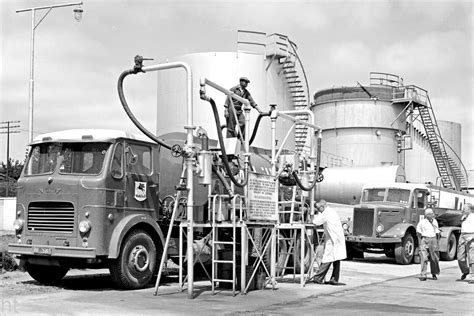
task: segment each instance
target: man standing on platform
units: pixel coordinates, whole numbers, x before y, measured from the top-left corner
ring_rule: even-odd
[[[245,118],[242,107],[244,105],[239,101],[228,96],[226,100],[225,107],[225,111],[224,115],[226,120],[227,130],[227,138],[234,137],[239,137],[242,141],[245,137]],[[247,85],[251,82],[247,77],[242,77],[238,80],[240,81],[239,85],[235,86],[230,89],[231,92],[249,101],[250,105],[258,110],[257,105],[250,93],[247,89]],[[240,130],[240,134],[236,133],[238,132],[237,125]]]

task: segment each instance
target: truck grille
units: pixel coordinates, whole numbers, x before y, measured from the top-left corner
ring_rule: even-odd
[[[27,226],[29,231],[50,232],[72,233],[74,229],[74,206],[68,202],[31,202],[28,208],[28,222]]]
[[[370,209],[362,208],[364,209],[355,208],[354,211],[353,234],[357,236],[372,236],[373,234],[374,209]]]

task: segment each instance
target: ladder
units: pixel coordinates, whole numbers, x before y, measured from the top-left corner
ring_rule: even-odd
[[[275,33],[266,37],[272,42],[268,44],[270,47],[275,46],[278,48],[271,51],[272,57],[277,59],[281,67],[280,76],[281,74],[287,84],[292,102],[295,110],[309,109],[309,88],[306,74],[300,59],[297,53],[297,47],[287,36]],[[298,153],[309,150],[306,142],[308,138],[308,128],[306,125],[296,124],[295,129],[295,151]],[[304,114],[300,114],[296,116],[296,118],[302,120],[308,121],[308,115]]]
[[[211,275],[212,289],[212,294],[215,294],[215,286],[218,281],[221,288],[223,283],[231,283],[233,296],[235,296],[237,281],[237,243],[236,239],[237,227],[237,211],[242,211],[243,207],[242,197],[238,195],[231,197],[228,195],[211,195],[212,207],[211,213],[212,219],[212,271]],[[230,229],[232,233],[227,235],[227,239],[223,238],[224,230],[228,231]],[[219,257],[219,250],[225,250],[221,252],[223,257]],[[228,213],[229,220],[226,220],[225,213]],[[219,276],[217,271],[222,271]],[[231,205],[229,206],[229,201]]]
[[[413,112],[417,111],[421,120],[421,122],[425,130],[426,136],[432,152],[437,169],[442,181],[443,186],[455,190],[460,190],[463,179],[462,172],[457,172],[452,168],[455,164],[454,162],[450,162],[450,158],[446,150],[430,100],[427,91],[416,86],[411,85],[409,86],[399,87],[394,90],[394,98],[391,103],[405,103],[407,104],[406,108],[411,107],[412,111]]]

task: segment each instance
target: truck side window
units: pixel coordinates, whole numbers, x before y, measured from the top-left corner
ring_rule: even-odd
[[[118,143],[115,148],[114,151],[111,168],[111,174],[113,178],[119,179],[123,177],[123,147],[122,143]]]
[[[136,163],[132,164],[130,171],[133,173],[137,174],[150,175],[152,168],[152,160],[151,147],[143,145],[130,144],[131,150],[136,156]]]
[[[424,209],[425,207],[425,192],[419,191],[417,191],[416,194],[417,203],[416,207],[419,208]]]

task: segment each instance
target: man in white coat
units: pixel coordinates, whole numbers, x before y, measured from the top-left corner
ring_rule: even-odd
[[[345,259],[347,255],[346,250],[344,231],[343,232],[342,224],[338,215],[335,210],[327,206],[327,202],[325,200],[321,200],[316,204],[316,208],[320,212],[314,215],[313,224],[317,226],[323,225],[324,229],[324,251],[322,261],[318,271],[314,277],[314,282],[318,284],[323,284],[327,273],[332,263],[333,266],[332,274],[328,284],[335,285],[343,285],[343,283],[339,283],[340,267],[340,260]]]

